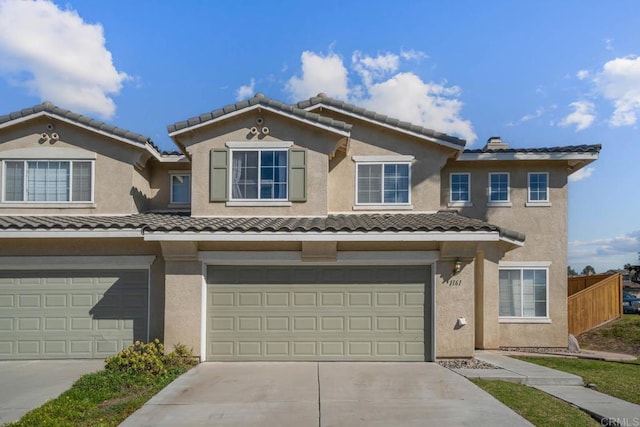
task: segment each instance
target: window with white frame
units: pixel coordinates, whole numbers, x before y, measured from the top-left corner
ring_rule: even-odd
[[[288,149],[243,149],[241,150],[231,150],[231,166],[230,170],[231,200],[288,200]]]
[[[499,272],[499,316],[503,318],[544,318],[548,317],[548,268],[532,267],[500,267]]]
[[[509,202],[509,173],[502,172],[498,173],[489,173],[489,202]]]
[[[408,205],[410,201],[410,162],[358,162],[356,166],[356,204],[363,205]]]
[[[455,203],[466,203],[470,202],[470,173],[451,173],[450,178],[450,202]]]
[[[533,172],[528,174],[528,201],[533,203],[540,202],[549,202],[549,181],[547,172]]]
[[[54,203],[93,202],[93,170],[94,162],[90,160],[4,160],[4,171],[3,202],[19,202],[30,203],[35,202]]]
[[[186,173],[171,173],[171,204],[189,204],[191,200],[190,189],[191,191],[191,175]]]

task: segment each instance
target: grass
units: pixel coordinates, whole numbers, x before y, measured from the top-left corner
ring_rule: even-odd
[[[567,372],[581,376],[586,384],[595,384],[595,389],[606,394],[640,405],[640,359],[633,362],[610,362],[584,359],[562,358],[530,357],[519,356],[515,358],[547,367]]]
[[[606,324],[593,330],[581,334],[577,337],[581,347],[587,349],[614,352],[629,354],[640,357],[640,315],[636,314],[625,314],[622,318]]]
[[[14,427],[40,426],[44,427],[89,426],[102,427],[118,425],[139,408],[148,400],[196,363],[192,356],[191,351],[180,345],[169,356],[164,356],[162,344],[158,342],[147,344],[137,343],[107,361],[105,370],[85,375],[73,384],[71,388],[56,398],[27,413],[18,421],[7,426]]]
[[[496,380],[490,380],[474,379],[473,382],[536,426],[543,427],[569,426],[573,427],[592,426],[601,426],[598,422],[582,411],[562,401],[534,388],[525,385]]]

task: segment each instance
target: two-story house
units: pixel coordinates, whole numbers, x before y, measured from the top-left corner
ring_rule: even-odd
[[[119,129],[46,103],[0,117],[0,359],[95,358],[113,354],[135,340],[161,339],[168,345],[186,343],[204,360],[385,360],[428,361],[443,357],[472,357],[474,349],[507,346],[565,346],[567,341],[567,176],[598,158],[599,145],[526,149],[512,148],[493,137],[483,149],[466,150],[463,140],[319,95],[292,106],[260,95],[167,127],[179,151],[163,153],[145,136]]]

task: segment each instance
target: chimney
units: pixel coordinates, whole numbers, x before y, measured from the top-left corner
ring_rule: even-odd
[[[487,141],[487,143],[484,148],[484,150],[489,150],[508,149],[509,145],[505,142],[503,142],[499,136],[493,136],[495,137],[490,137]]]

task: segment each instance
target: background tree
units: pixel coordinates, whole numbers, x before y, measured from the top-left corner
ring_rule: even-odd
[[[586,265],[588,266],[585,266],[581,273],[583,275],[591,275],[596,274],[595,268],[590,265]]]
[[[567,272],[568,276],[576,276],[579,274],[570,266],[567,267]]]

